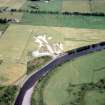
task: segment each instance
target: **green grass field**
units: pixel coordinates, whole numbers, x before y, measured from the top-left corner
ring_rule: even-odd
[[[101,17],[87,16],[72,16],[56,15],[40,14],[33,14],[25,13],[22,18],[22,20],[23,24],[27,24],[37,26],[55,26],[68,27],[81,28],[85,28],[100,29],[105,29],[105,23],[104,25],[105,19],[105,17]]]
[[[27,24],[37,26],[54,26],[69,27],[80,28],[84,28],[101,29],[105,29],[105,23],[104,25],[105,19],[105,17],[86,16],[65,16],[60,14],[56,15],[46,14],[38,14],[24,13],[22,19],[23,24]],[[91,4],[90,3],[89,0],[79,0],[77,1],[73,0],[67,1],[69,0],[53,0],[48,3],[42,2],[44,1],[34,2],[29,2],[31,1],[26,2],[26,4],[22,7],[25,9],[33,10],[36,11],[34,10],[49,11],[61,11],[59,12],[65,11],[76,12],[74,11],[85,12],[90,12],[95,10],[95,12],[99,10],[101,12],[100,8],[105,8],[103,5],[104,5],[104,0],[103,1],[93,0],[92,0]],[[36,7],[39,9],[34,9],[30,7]],[[91,5],[94,7],[92,7],[90,8],[90,5]],[[97,3],[98,2],[100,3]],[[94,6],[93,5],[94,3]]]
[[[75,59],[70,62],[68,62],[61,66],[55,69],[55,71],[47,80],[46,84],[44,86],[43,91],[42,89],[43,95],[43,100],[46,105],[67,105],[63,103],[65,103],[72,99],[72,96],[69,96],[68,98],[68,94],[67,90],[68,86],[69,83],[77,85],[85,83],[89,83],[93,82],[95,83],[100,80],[100,79],[105,78],[105,57],[104,59],[105,54],[105,50],[91,54],[87,55],[88,56],[83,56],[79,58]],[[95,93],[90,91],[86,96],[86,100],[87,104],[85,105],[90,105],[94,104],[95,105],[96,102],[95,100],[90,98],[91,97],[94,95],[95,95],[93,98],[98,99],[100,103],[100,100],[102,103],[103,98],[105,95],[104,93],[99,93],[101,94]],[[97,105],[103,105],[98,103]],[[99,99],[97,98],[100,97],[102,98]],[[101,97],[102,94],[104,95]],[[96,98],[94,97],[96,96]],[[94,102],[91,102],[92,101]],[[92,104],[89,104],[90,103]]]

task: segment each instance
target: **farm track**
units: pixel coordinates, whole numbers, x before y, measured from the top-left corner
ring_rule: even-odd
[[[46,76],[47,73],[51,71],[56,67],[66,62],[67,61],[69,61],[75,58],[85,55],[96,52],[96,51],[100,51],[104,49],[105,49],[105,43],[104,45],[99,43],[98,44],[90,45],[90,46],[89,48],[79,52],[77,52],[77,49],[79,48],[72,50],[76,53],[71,54],[73,53],[70,54],[69,52],[71,51],[66,52],[62,55],[53,60],[48,64],[46,65],[38,71],[30,76],[27,80],[23,85],[23,86],[20,91],[18,95],[14,105],[23,105],[24,97],[27,98],[24,96],[27,96],[26,92],[27,94],[27,90],[28,91],[33,87],[34,87],[38,80],[45,76]],[[28,99],[31,103],[30,99],[32,98]]]

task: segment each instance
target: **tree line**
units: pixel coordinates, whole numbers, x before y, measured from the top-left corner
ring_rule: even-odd
[[[15,19],[2,18],[0,18],[0,24],[6,24],[10,22],[15,22]]]
[[[25,12],[35,14],[47,14],[58,15],[59,14],[67,16],[105,16],[105,13],[97,13],[99,12],[92,13],[88,13],[74,12],[66,12],[52,11],[45,11],[35,10],[31,10],[17,9],[12,9],[8,12]],[[14,19],[0,18],[0,23],[3,24],[7,23],[12,21]],[[5,11],[4,10],[4,12],[5,12]]]
[[[5,24],[9,22],[10,19],[3,18],[5,19],[0,18],[0,22],[1,24]]]
[[[105,16],[105,13],[99,12],[101,13],[95,12],[90,13],[86,12],[88,13],[76,12],[72,12],[64,11],[66,12],[53,11],[46,11],[34,10],[30,10],[18,9],[20,10],[15,9],[11,9],[11,12],[25,12],[39,14],[56,14],[69,15],[76,15],[89,16]]]
[[[101,12],[100,13],[98,12],[94,12],[90,13],[86,12],[88,13],[76,12],[72,12],[66,11],[62,12],[56,11],[44,11],[40,10],[42,11],[38,10],[33,10],[25,9],[27,10],[23,9],[10,9],[9,12],[24,12],[36,14],[54,14],[58,15],[56,14],[69,15],[74,15],[79,16],[77,15],[88,16],[105,16],[105,13]],[[5,12],[6,12],[6,10],[4,11]],[[3,11],[2,11],[2,12],[3,12]]]

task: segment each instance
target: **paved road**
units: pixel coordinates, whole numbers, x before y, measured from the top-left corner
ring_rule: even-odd
[[[24,97],[29,89],[31,89],[39,79],[40,79],[46,74],[55,68],[55,67],[60,65],[69,60],[71,60],[78,57],[91,53],[105,49],[105,45],[100,46],[98,43],[97,46],[93,47],[92,46],[88,49],[84,50],[80,52],[76,52],[76,49],[74,49],[75,53],[74,54],[70,54],[70,55],[66,52],[61,56],[58,57],[48,64],[46,65],[38,71],[28,78],[28,79],[24,84],[19,93],[19,95],[18,95],[14,105],[24,105],[22,104],[25,97]]]
[[[34,90],[34,86],[29,89],[27,91],[23,99],[22,105],[31,105],[31,100],[32,94]]]

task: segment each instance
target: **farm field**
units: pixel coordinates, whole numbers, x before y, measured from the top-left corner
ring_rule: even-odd
[[[4,84],[10,84],[14,82],[18,79],[25,74],[26,70],[26,64],[21,64],[21,62],[18,63],[18,62],[21,58],[20,59],[23,50],[24,48],[25,43],[27,42],[28,36],[29,33],[25,32],[24,31],[24,35],[19,32],[19,30],[15,30],[15,27],[10,27],[12,28],[8,28],[6,32],[4,34],[0,40],[0,58],[3,59],[3,63],[0,66],[0,79],[3,83]]]
[[[61,42],[63,44],[64,52],[70,50],[83,46],[105,41],[105,16],[101,16],[105,11],[105,0],[47,0],[49,1],[43,0],[36,1],[26,0],[0,0],[0,105],[13,105],[19,92],[21,88],[24,83],[33,72],[36,71],[42,67],[52,59],[51,57],[47,56],[35,58],[32,56],[32,52],[39,49],[37,42],[40,40],[35,41],[34,36],[42,35],[46,35],[49,40],[50,40],[49,44],[52,46],[59,46]],[[34,105],[105,105],[105,50],[103,50],[80,57],[71,61],[68,61],[61,65],[38,81],[32,96],[31,104]],[[42,52],[47,50],[44,45],[41,50]],[[84,13],[93,13],[91,14],[85,14],[79,15],[78,11],[79,12]],[[100,16],[92,16],[97,14]],[[70,12],[75,12],[71,15]],[[39,78],[39,76],[36,75],[36,78]],[[22,92],[24,93],[24,89]]]
[[[105,13],[105,5],[104,7],[105,3],[105,0],[92,0],[91,3],[91,11],[94,12],[101,12]]]
[[[104,104],[105,100],[104,102],[105,97],[105,93],[104,91],[102,95],[99,91],[90,91],[88,92],[87,92],[85,97],[86,105],[93,105],[94,102],[95,105],[99,105]],[[98,101],[93,101],[96,100]]]
[[[63,0],[62,3],[62,10],[63,12],[67,11],[72,12],[78,12],[76,11],[81,12],[87,12],[85,13],[90,12],[91,12],[90,9],[89,0]]]
[[[44,103],[47,105],[70,105],[66,103],[68,103],[72,102],[73,98],[70,94],[69,92],[73,91],[71,90],[67,90],[69,86],[69,84],[78,85],[72,89],[75,89],[74,93],[76,93],[76,92],[78,89],[79,84],[82,85],[80,84],[93,83],[91,82],[95,83],[101,79],[104,78],[105,80],[105,57],[104,59],[105,54],[105,50],[98,52],[84,56],[78,58],[66,63],[59,67],[55,69],[55,71],[50,76],[44,84],[44,86],[41,90],[43,98],[42,98]],[[86,105],[92,105],[94,102],[94,104],[97,102],[94,100],[98,100],[97,104],[96,105],[100,105],[101,103],[105,103],[104,99],[105,94],[104,92],[100,93],[96,91],[90,90],[86,95],[85,99],[86,101]],[[82,98],[81,101],[83,100]],[[76,89],[74,88],[78,88]],[[76,98],[75,96],[74,98]]]
[[[12,19],[16,19],[21,20],[23,13],[15,12],[14,13],[4,12],[5,13],[0,13],[0,18],[5,19],[3,18]]]
[[[36,49],[37,48],[37,44],[34,43],[34,41],[33,36],[36,35],[41,34],[41,35],[45,34],[53,38],[52,42],[62,42],[62,43],[64,46],[64,51],[68,50],[82,46],[98,42],[103,41],[104,41],[105,37],[104,32],[105,34],[105,30],[87,29],[72,28],[56,27],[37,26],[25,25],[18,25],[12,24],[14,25],[10,25],[9,27],[3,35],[0,40],[0,59],[3,59],[3,63],[0,66],[0,80],[5,84],[11,84],[22,76],[26,74],[26,70],[27,56],[28,52],[30,52]]]
[[[6,7],[18,9],[22,7],[22,5],[27,1],[25,0],[0,0],[0,7]]]
[[[24,4],[22,8],[25,9],[34,10],[47,11],[61,11],[62,3],[62,1],[60,0],[52,0],[54,1],[49,1],[51,2],[47,3],[43,1],[40,1],[36,2],[38,1],[34,2],[28,1]],[[35,8],[32,7],[37,7]]]
[[[101,17],[89,16],[72,16],[56,15],[40,14],[35,14],[25,13],[22,18],[22,20],[23,24],[27,24],[37,26],[56,26],[61,27],[59,26],[63,27],[67,27],[78,28],[85,28],[100,29],[105,29],[105,25],[104,23],[105,21],[105,17]]]
[[[105,3],[105,0],[90,0],[92,1],[86,0],[63,0],[62,2],[62,6],[61,10],[63,11],[74,12],[89,12],[87,13],[92,12],[96,12],[100,13],[101,12],[105,13],[105,5],[104,7]]]
[[[89,12],[87,13],[92,12],[105,12],[105,5],[104,7],[105,3],[105,0],[90,0],[92,1],[86,0],[53,0],[47,3],[43,1],[34,2],[28,1],[24,4],[22,8],[25,9],[35,10],[46,11],[53,11],[66,12],[64,11],[73,12]],[[34,7],[36,8],[33,8]]]
[[[104,25],[105,20],[105,17],[89,16],[67,16],[59,14],[44,14],[24,13],[22,19],[22,24],[34,25],[35,26],[48,26],[69,27],[80,28],[84,28],[101,29],[105,29],[105,23]],[[58,11],[63,12],[61,11],[78,12],[95,12],[99,10],[101,12],[100,8],[104,8],[104,2],[105,0],[92,0],[90,4],[89,0],[58,0],[53,0],[48,3],[42,2],[44,1],[34,2],[29,2],[31,1],[26,2],[23,8],[27,10],[27,9],[35,11],[37,10],[46,11]],[[101,10],[103,10],[102,12],[105,10],[103,9]]]

